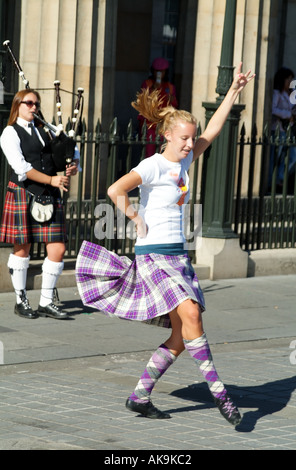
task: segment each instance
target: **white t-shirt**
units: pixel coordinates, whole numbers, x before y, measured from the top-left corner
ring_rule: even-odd
[[[168,160],[161,154],[156,154],[144,160],[136,167],[131,170],[140,174],[142,181],[140,188],[140,204],[139,213],[145,221],[148,227],[148,232],[145,238],[137,238],[136,246],[160,244],[185,243],[185,238],[183,232],[182,205],[188,203],[190,195],[188,170],[193,158],[193,152],[190,152],[186,158],[180,162],[172,162]]]

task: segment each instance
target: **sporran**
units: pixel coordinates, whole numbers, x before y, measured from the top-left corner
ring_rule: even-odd
[[[43,223],[48,222],[52,219],[54,212],[54,198],[50,195],[43,194],[41,195],[33,195],[30,204],[30,211],[31,215],[36,222]]]

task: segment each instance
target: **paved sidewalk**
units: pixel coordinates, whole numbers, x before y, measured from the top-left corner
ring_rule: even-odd
[[[82,305],[76,288],[60,288],[59,296],[72,318],[68,322],[49,319],[23,320],[12,313],[15,301],[14,293],[0,293],[1,322],[0,332],[0,449],[101,450],[103,455],[122,450],[133,456],[133,451],[150,450],[163,454],[169,451],[189,455],[196,450],[280,450],[296,449],[296,275],[214,281],[201,281],[208,309],[204,316],[204,323],[218,372],[244,416],[241,425],[235,428],[226,422],[214,405],[207,388],[193,361],[185,352],[167,372],[157,385],[153,393],[154,404],[172,415],[172,419],[155,421],[140,417],[125,409],[125,400],[133,389],[151,354],[168,337],[168,330],[133,322],[111,319]],[[29,292],[31,307],[38,307],[39,290]]]

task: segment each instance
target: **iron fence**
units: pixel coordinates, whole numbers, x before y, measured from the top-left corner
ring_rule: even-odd
[[[125,135],[120,136],[117,121],[115,117],[108,133],[102,133],[99,121],[93,133],[88,132],[84,122],[81,135],[77,137],[77,144],[80,150],[82,171],[78,176],[78,182],[75,196],[64,196],[68,240],[65,258],[76,258],[83,240],[100,244],[118,253],[132,257],[134,250],[134,235],[127,221],[118,225],[119,216],[107,195],[107,187],[119,177],[128,172],[145,157],[147,145],[154,144],[157,152],[161,146],[161,140],[158,136],[155,142],[147,141],[145,128],[141,138],[130,121]],[[239,236],[242,249],[248,251],[270,248],[296,248],[295,228],[296,208],[296,183],[295,168],[289,171],[288,164],[292,148],[296,149],[296,142],[289,129],[285,138],[281,140],[279,132],[271,136],[266,128],[262,137],[258,137],[255,125],[250,138],[246,137],[245,127],[243,124],[238,144],[234,209],[232,226],[235,234]],[[191,189],[190,224],[194,223],[193,218],[194,204],[199,203],[203,204],[200,188],[200,177],[203,173],[202,160],[195,162],[191,172]],[[0,210],[3,206],[9,174],[9,170],[5,157],[0,154]],[[44,244],[35,244],[31,251],[31,259],[41,259],[44,255]],[[285,168],[283,184],[280,188],[276,180],[281,159],[285,160]],[[137,189],[130,194],[133,202],[137,203],[139,198]],[[270,155],[272,148],[275,156],[273,166],[270,171]],[[272,178],[269,186],[268,177],[269,170]],[[109,225],[111,216],[113,223]]]
[[[251,138],[246,138],[244,125],[240,132],[238,167],[234,221],[234,230],[239,236],[242,249],[249,251],[264,249],[285,248],[296,248],[295,230],[296,210],[296,183],[295,162],[291,167],[291,159],[295,158],[296,148],[295,138],[290,127],[285,135],[281,136],[279,129],[270,134],[266,126],[262,137],[258,137],[255,125],[252,130]],[[249,168],[245,181],[243,181],[243,165],[249,162]],[[283,180],[278,183],[279,168],[283,166]],[[246,193],[242,196],[242,189],[245,182]],[[256,187],[254,180],[256,176],[258,183]]]

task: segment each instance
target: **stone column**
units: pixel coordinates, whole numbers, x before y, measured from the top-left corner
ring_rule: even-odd
[[[84,89],[84,102],[83,115],[88,130],[93,131],[98,119],[105,124],[105,132],[113,118],[113,111],[116,25],[117,11],[117,0],[50,0],[23,0],[22,5],[22,23],[20,61],[25,74],[32,88],[52,88],[55,80],[60,80],[63,124],[66,126],[68,119],[72,117],[73,106],[77,97],[62,90],[76,93],[79,86]],[[47,121],[51,122],[53,117],[57,120],[56,114],[55,93],[52,89],[40,91],[42,103],[42,111]],[[76,197],[78,178],[74,177],[71,182],[70,197]],[[91,165],[88,158],[85,170],[86,179]]]
[[[246,277],[247,269],[248,255],[240,249],[238,236],[232,231],[233,198],[236,155],[237,129],[243,105],[235,104],[219,136],[208,149],[205,155],[202,196],[203,216],[202,242],[196,251],[197,263],[210,265],[211,278],[236,277]],[[218,95],[215,103],[206,102],[202,104],[206,109],[206,124],[223,100],[233,80],[233,59],[236,11],[236,0],[226,0],[226,5],[220,63],[216,90]]]

